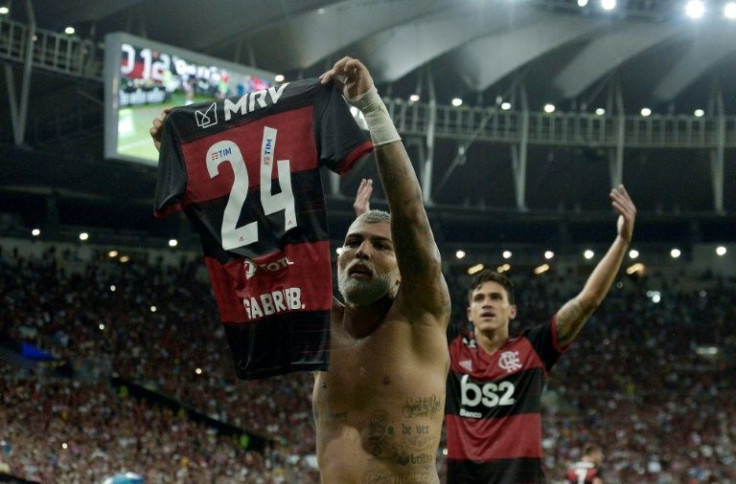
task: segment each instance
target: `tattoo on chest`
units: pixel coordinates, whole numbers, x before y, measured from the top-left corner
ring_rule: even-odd
[[[381,411],[371,415],[369,423],[368,436],[368,442],[370,447],[370,451],[373,456],[380,458],[384,452],[384,443],[394,435],[394,430],[393,425],[389,425],[387,412]]]
[[[403,417],[409,418],[426,417],[433,418],[437,416],[441,409],[442,405],[442,400],[435,395],[430,395],[432,396],[413,399],[412,398],[408,399],[402,410]]]
[[[429,470],[417,470],[406,475],[398,476],[382,472],[372,472],[370,471],[365,474],[363,481],[367,484],[424,484],[435,481],[437,478],[433,475],[433,471]]]
[[[432,433],[430,424],[424,423],[400,422],[396,423],[391,420],[387,412],[379,411],[372,414],[369,421],[367,444],[368,449],[374,458],[376,463],[381,462],[383,468],[385,464],[401,466],[407,470],[407,476],[402,476],[400,480],[390,480],[397,477],[381,471],[371,470],[371,464],[363,482],[431,482],[434,478],[434,465],[437,436]]]

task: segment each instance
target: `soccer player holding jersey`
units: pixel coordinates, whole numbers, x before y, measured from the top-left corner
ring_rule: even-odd
[[[592,272],[580,293],[562,306],[550,321],[512,338],[509,334],[509,323],[517,314],[513,283],[505,275],[485,270],[476,276],[470,287],[467,315],[474,328],[471,333],[458,335],[450,344],[451,369],[448,376],[446,417],[449,483],[518,484],[543,483],[541,436],[541,396],[550,371],[560,355],[566,351],[585,323],[605,297],[619,269],[632,237],[637,209],[622,185],[610,192],[613,208],[619,215],[617,224],[618,234],[607,252]]]
[[[341,302],[335,301],[330,313],[330,365],[328,371],[316,371],[312,402],[316,429],[317,455],[322,483],[404,482],[409,483],[439,483],[435,465],[444,412],[446,375],[449,362],[446,332],[450,309],[449,293],[441,271],[441,261],[423,204],[418,180],[399,136],[365,66],[357,60],[345,56],[319,79],[323,85],[336,84],[351,104],[363,112],[370,132],[379,174],[391,213],[372,211],[357,218],[349,228],[337,264]],[[355,147],[355,143],[341,135],[344,127],[339,123],[325,126],[333,130],[335,139],[324,138],[343,152],[345,147]],[[165,113],[153,122],[151,134],[160,147],[165,117]],[[198,119],[199,126],[216,120],[213,113],[202,111]],[[287,315],[300,309],[288,307],[280,314]],[[237,238],[232,241],[236,251],[241,249]],[[256,99],[264,99],[265,110],[269,100],[260,95]],[[324,283],[324,278],[315,278],[315,284]],[[235,105],[251,107],[244,101]]]

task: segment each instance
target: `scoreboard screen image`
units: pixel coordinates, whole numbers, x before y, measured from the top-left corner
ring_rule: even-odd
[[[273,85],[276,74],[222,60],[122,33],[114,33],[106,36],[104,80],[105,84],[105,158],[137,162],[152,166],[157,165],[158,154],[150,138],[149,131],[152,121],[165,108],[243,95],[249,92],[265,89]]]

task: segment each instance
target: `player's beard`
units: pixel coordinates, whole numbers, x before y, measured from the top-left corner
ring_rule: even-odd
[[[367,306],[388,295],[395,284],[395,280],[390,272],[380,273],[374,271],[373,276],[369,281],[361,280],[350,277],[346,269],[338,274],[338,288],[346,303],[355,306]]]

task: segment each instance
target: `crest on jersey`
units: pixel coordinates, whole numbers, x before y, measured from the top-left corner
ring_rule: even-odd
[[[516,371],[522,368],[522,365],[520,360],[518,351],[506,351],[500,355],[498,364],[500,368],[504,370],[508,373]]]
[[[201,110],[196,110],[194,114],[195,114],[195,120],[198,127],[203,128],[207,128],[214,125],[218,123],[217,117],[216,102],[213,102],[208,108],[203,111]]]
[[[250,260],[245,260],[243,263],[243,268],[245,273],[246,279],[250,279],[255,274],[256,270],[256,264]]]

